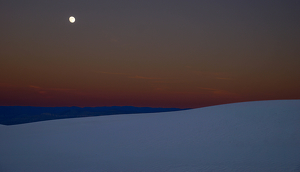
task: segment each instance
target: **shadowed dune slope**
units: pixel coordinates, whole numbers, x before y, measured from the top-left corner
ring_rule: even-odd
[[[0,125],[0,171],[7,172],[46,172],[119,171],[173,171],[229,171],[259,171],[263,172],[270,171],[300,171],[300,100],[276,100],[272,101],[260,101],[229,104],[182,111],[141,114],[118,115],[55,120],[9,126]]]

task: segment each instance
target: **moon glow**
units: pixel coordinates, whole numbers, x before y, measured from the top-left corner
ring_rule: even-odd
[[[72,23],[76,22],[75,21],[75,17],[71,16],[70,18],[69,16],[69,21]]]

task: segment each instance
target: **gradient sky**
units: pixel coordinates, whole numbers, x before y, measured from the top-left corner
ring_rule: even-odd
[[[193,108],[226,103],[257,100],[288,99],[300,99],[300,0],[159,0],[58,0],[0,0],[0,105],[45,106],[136,106]],[[71,15],[77,19],[73,25],[68,20]]]

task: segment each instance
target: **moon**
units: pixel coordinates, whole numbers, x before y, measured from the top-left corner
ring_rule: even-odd
[[[73,23],[75,22],[75,17],[71,16],[70,15],[69,20],[72,24]]]

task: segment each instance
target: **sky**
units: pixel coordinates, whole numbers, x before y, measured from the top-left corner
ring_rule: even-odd
[[[225,0],[153,0],[149,1],[131,0],[62,0],[58,1],[48,0],[0,0],[0,106],[78,106],[82,107],[107,106],[130,106],[194,108],[227,103],[260,100],[289,99],[300,99],[300,1],[296,0]],[[77,19],[73,24],[69,22],[70,15]]]

